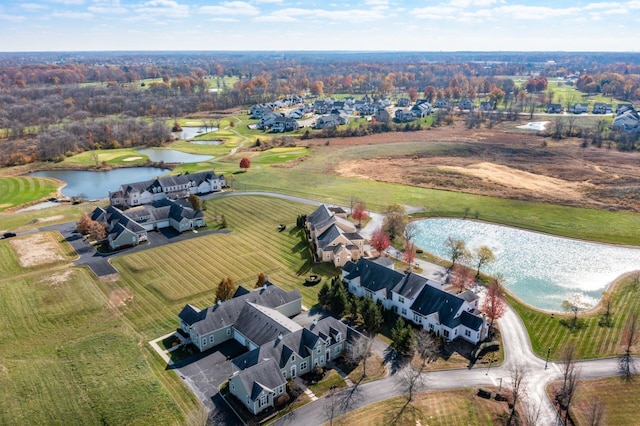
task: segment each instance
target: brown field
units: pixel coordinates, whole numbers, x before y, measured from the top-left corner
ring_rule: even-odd
[[[640,211],[640,153],[619,152],[614,148],[581,147],[582,139],[574,138],[557,141],[532,132],[515,129],[513,123],[488,129],[466,129],[460,122],[456,125],[417,132],[383,133],[360,138],[331,138],[327,147],[327,139],[316,139],[303,142],[322,151],[333,152],[367,146],[379,153],[374,157],[337,157],[330,170],[340,175],[431,188],[516,199],[546,201],[568,205]],[[381,150],[385,144],[389,149]]]
[[[41,266],[66,260],[64,254],[60,251],[59,247],[52,234],[48,233],[39,233],[12,240],[11,245],[17,254],[19,263],[23,268],[27,268],[37,266]]]

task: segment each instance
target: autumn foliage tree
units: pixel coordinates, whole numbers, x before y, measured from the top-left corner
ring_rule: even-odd
[[[106,230],[106,226],[102,223],[95,221],[91,221],[88,232],[89,236],[96,241],[100,241],[106,238],[107,234]]]
[[[235,285],[232,279],[228,277],[221,280],[216,290],[215,295],[215,299],[216,303],[219,301],[223,301],[227,300],[231,298],[235,292]]]
[[[358,220],[358,227],[362,226],[361,225],[362,220],[366,220],[368,218],[368,214],[365,210],[366,207],[363,201],[356,201],[356,202],[352,211],[351,216],[353,219]]]
[[[80,219],[76,224],[76,229],[82,234],[87,234],[89,231],[91,224],[92,220],[88,214],[87,213],[83,213]]]
[[[255,286],[255,288],[259,288],[263,286],[266,283],[267,279],[266,275],[262,272],[258,275],[258,277]]]
[[[382,254],[390,245],[390,238],[382,228],[377,228],[372,234],[369,243],[378,253]]]
[[[451,274],[450,283],[453,288],[459,293],[474,286],[476,282],[472,269],[463,265],[457,264],[453,269]]]
[[[490,282],[487,288],[486,294],[481,306],[481,310],[490,320],[489,330],[493,328],[494,321],[502,317],[506,310],[506,300],[504,290],[501,282],[494,277]]]
[[[249,158],[248,158],[245,157],[240,160],[239,167],[243,169],[244,169],[245,172],[251,166],[251,162]]]

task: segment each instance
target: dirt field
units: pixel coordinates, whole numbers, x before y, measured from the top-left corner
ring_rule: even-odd
[[[334,151],[349,147],[369,145],[417,143],[411,155],[399,154],[367,159],[345,159],[332,164],[333,171],[339,175],[433,188],[518,199],[541,200],[564,204],[640,211],[640,153],[620,152],[612,148],[581,147],[582,140],[575,138],[556,141],[539,135],[535,132],[515,129],[514,123],[509,123],[507,129],[497,126],[492,129],[468,130],[462,124],[417,132],[384,133],[360,138],[335,138],[330,140],[330,149]],[[320,147],[326,146],[326,139],[303,141],[308,145]]]
[[[21,266],[25,268],[44,265],[57,262],[66,259],[59,252],[59,246],[49,234],[39,233],[22,238],[11,240],[11,244],[17,255]]]

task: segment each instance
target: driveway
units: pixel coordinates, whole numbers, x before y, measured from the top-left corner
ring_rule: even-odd
[[[242,423],[220,395],[218,391],[220,385],[230,377],[233,372],[230,360],[247,350],[234,339],[223,343],[203,353],[197,355],[182,362],[178,362],[167,368],[174,369],[210,413],[209,422],[218,425],[235,425]]]
[[[139,251],[161,246],[198,237],[203,235],[218,234],[227,234],[231,232],[230,230],[211,230],[181,234],[171,228],[166,228],[158,232],[148,231],[148,243],[139,245],[134,247],[111,253],[98,253],[95,247],[88,243],[84,237],[77,231],[75,222],[65,223],[66,224],[55,225],[39,228],[39,231],[58,231],[63,237],[72,247],[79,257],[73,264],[80,266],[82,265],[87,266],[94,272],[96,276],[101,277],[117,273],[117,270],[110,264],[109,259],[116,256],[133,253]]]

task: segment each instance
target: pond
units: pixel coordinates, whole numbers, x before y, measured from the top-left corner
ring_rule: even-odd
[[[192,163],[211,160],[215,157],[208,155],[191,154],[176,150],[171,149],[153,148],[142,148],[135,151],[141,154],[147,155],[151,161],[155,162],[176,163]]]
[[[90,199],[107,198],[109,191],[116,191],[121,184],[149,180],[167,173],[171,170],[151,167],[136,167],[134,168],[124,168],[105,171],[67,171],[63,170],[43,171],[31,173],[29,176],[54,178],[65,182],[66,186],[61,191],[62,194],[68,197],[78,196],[83,193]]]
[[[197,136],[217,131],[219,129],[216,127],[189,127],[183,126],[181,132],[172,132],[172,133],[176,139],[180,139],[187,140],[191,139]]]
[[[424,250],[446,259],[448,255],[445,242],[448,237],[463,240],[471,251],[483,245],[490,247],[496,256],[496,261],[482,270],[493,275],[499,273],[504,276],[506,287],[515,295],[525,302],[537,308],[554,311],[561,311],[563,301],[576,296],[584,308],[591,307],[596,304],[609,284],[624,273],[640,269],[640,249],[601,244],[551,236],[544,234],[469,220],[455,219],[427,219],[414,222],[410,225],[418,232],[414,240],[415,244]]]

